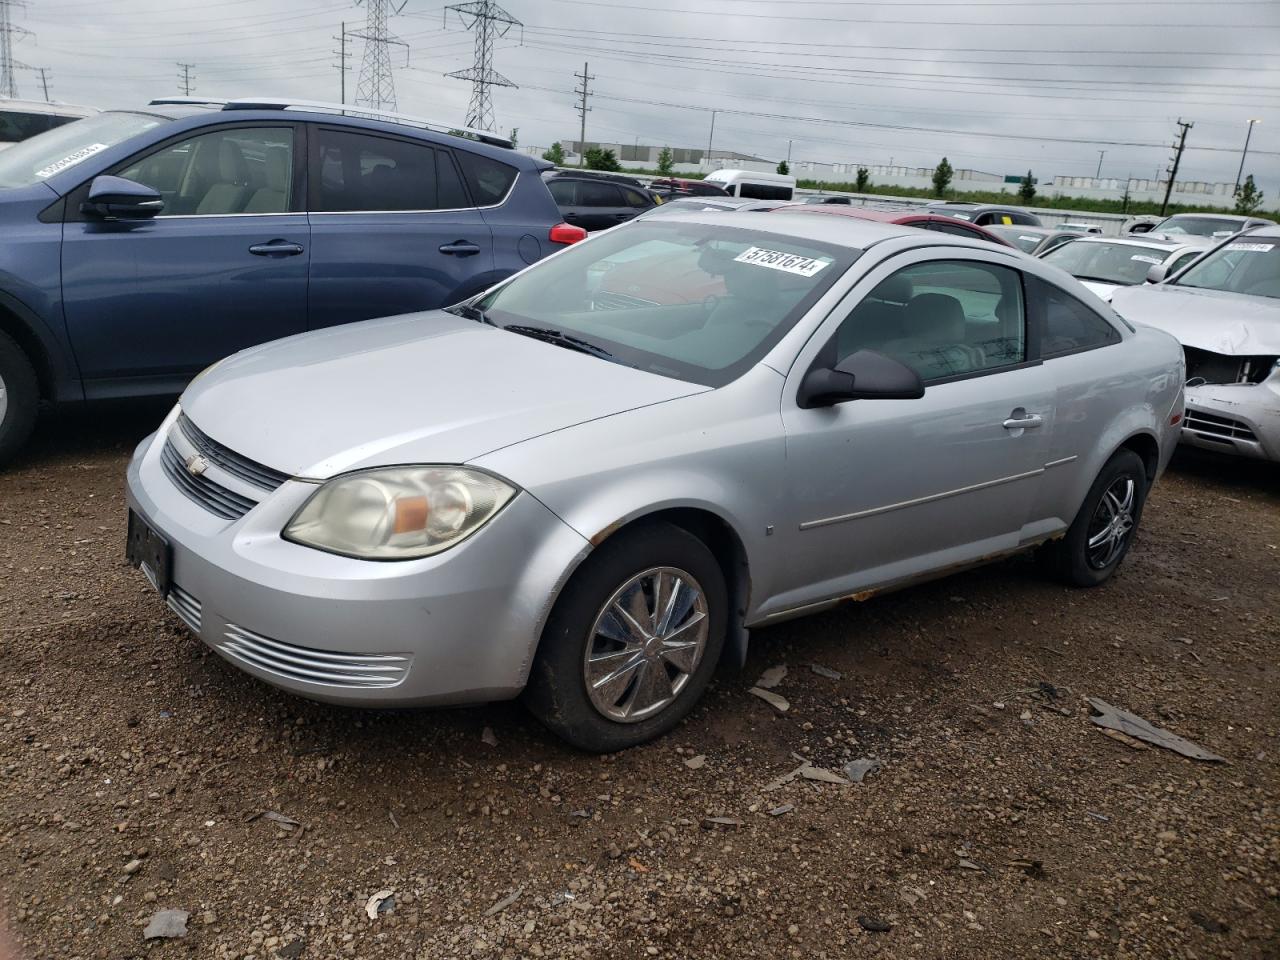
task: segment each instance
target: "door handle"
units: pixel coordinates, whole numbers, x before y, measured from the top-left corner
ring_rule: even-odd
[[[1003,421],[1003,427],[1009,430],[1038,428],[1043,425],[1043,418],[1038,415],[1027,415],[1022,417],[1012,417]]]
[[[442,245],[438,248],[441,253],[448,255],[462,256],[464,257],[480,253],[480,247],[473,243],[463,240],[459,240],[449,244]]]
[[[252,245],[248,249],[251,254],[259,256],[280,257],[298,255],[304,253],[304,248],[299,244],[280,239],[276,239],[268,242]]]

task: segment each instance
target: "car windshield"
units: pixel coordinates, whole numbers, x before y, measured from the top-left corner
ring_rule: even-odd
[[[1158,224],[1149,232],[1156,233],[1203,236],[1207,237],[1225,237],[1237,232],[1244,226],[1241,222],[1217,217],[1202,217],[1177,215]]]
[[[856,259],[859,250],[758,231],[674,220],[642,221],[595,237],[518,276],[475,303],[498,326],[535,327],[557,331],[608,351],[615,361],[664,376],[718,387],[731,381],[755,364]]]
[[[1156,247],[1122,243],[1075,240],[1057,247],[1044,255],[1042,259],[1080,279],[1123,285],[1134,285],[1143,283],[1151,266],[1164,263],[1169,251]]]
[[[147,114],[127,112],[106,112],[60,126],[10,147],[0,153],[0,188],[22,187],[44,180],[87,159],[92,156],[144,131],[166,122],[166,118]]]
[[[1045,239],[1043,235],[1028,233],[1025,229],[1014,226],[1006,226],[994,225],[986,228],[1012,243],[1024,252],[1031,252]]]
[[[1246,295],[1280,298],[1280,237],[1246,237],[1230,241],[1190,267],[1172,283],[1180,286],[1217,290]]]

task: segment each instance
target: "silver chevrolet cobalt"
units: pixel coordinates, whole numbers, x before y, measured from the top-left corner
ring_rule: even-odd
[[[1167,333],[1130,326],[1071,277],[1015,251],[912,228],[839,218],[693,214],[632,224],[580,243],[456,307],[316,331],[240,352],[201,375],[129,465],[129,554],[180,618],[218,653],[253,676],[311,699],[361,706],[407,706],[523,698],[542,723],[576,746],[602,752],[628,747],[667,731],[692,709],[722,658],[743,658],[748,630],[1031,548],[1071,584],[1098,585],[1116,570],[1133,538],[1147,492],[1173,451],[1183,410],[1182,350]]]

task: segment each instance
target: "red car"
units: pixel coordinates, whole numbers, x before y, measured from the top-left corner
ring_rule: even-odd
[[[958,236],[984,240],[997,245],[1016,248],[1014,244],[980,226],[951,217],[916,211],[905,212],[879,210],[831,204],[795,204],[774,208],[770,213],[830,215],[850,217],[915,227]]]

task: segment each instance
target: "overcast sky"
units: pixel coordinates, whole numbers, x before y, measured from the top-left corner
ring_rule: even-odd
[[[1037,177],[1093,175],[1101,158],[1103,176],[1153,178],[1167,163],[1178,117],[1194,122],[1178,179],[1234,181],[1249,118],[1257,118],[1247,164],[1275,209],[1280,191],[1280,0],[964,0],[873,2],[861,0],[504,0],[505,9],[525,24],[498,41],[494,67],[520,87],[494,90],[497,124],[504,133],[517,126],[522,145],[577,138],[573,75],[588,61],[593,75],[587,139],[705,147],[715,108],[715,146],[781,160],[790,148],[794,160],[931,166],[945,153],[954,165],[1003,174],[1033,169]],[[338,100],[337,37],[342,22],[362,32],[367,9],[343,0],[30,0],[14,19],[33,34],[15,44],[14,56],[32,67],[48,67],[51,98],[112,108],[180,92],[178,61],[192,62],[196,94],[221,97],[276,95]],[[464,121],[471,85],[442,75],[471,65],[474,38],[441,3],[407,0],[390,29],[409,44],[408,54],[392,52],[399,110],[460,125]],[[347,99],[354,96],[364,41],[352,39]],[[41,96],[38,74],[21,72],[20,96]]]

